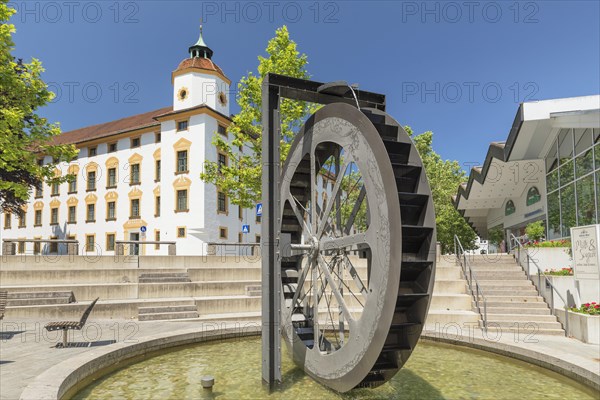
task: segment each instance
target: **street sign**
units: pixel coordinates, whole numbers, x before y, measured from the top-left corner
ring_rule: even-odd
[[[248,225],[243,225],[242,228],[242,233],[246,234],[250,232],[250,226]]]
[[[258,203],[256,206],[256,215],[257,217],[261,217],[262,215],[262,203]]]
[[[141,232],[144,233],[147,231],[147,227],[145,226],[141,226],[140,229]]]

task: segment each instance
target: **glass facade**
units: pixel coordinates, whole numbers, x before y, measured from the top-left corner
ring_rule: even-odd
[[[600,196],[600,129],[593,128],[569,129],[565,128],[560,131],[546,158],[547,216],[548,239],[566,238],[570,236],[570,227],[588,225],[600,222],[599,210]]]

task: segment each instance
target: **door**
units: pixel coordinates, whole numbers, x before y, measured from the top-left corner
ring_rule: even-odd
[[[139,244],[130,244],[129,249],[129,254],[132,255],[139,255]],[[131,231],[129,240],[134,241],[139,241],[140,239],[140,234],[137,232],[132,232]]]

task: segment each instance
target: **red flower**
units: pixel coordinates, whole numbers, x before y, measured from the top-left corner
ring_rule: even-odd
[[[596,305],[596,302],[591,302],[592,305]]]
[[[596,309],[600,308],[600,305],[595,305],[594,308]]]
[[[586,307],[590,307],[590,303],[587,303],[583,305]]]

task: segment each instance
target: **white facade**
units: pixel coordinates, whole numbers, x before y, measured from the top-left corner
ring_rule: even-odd
[[[58,194],[53,195],[51,186],[44,185],[42,197],[33,196],[25,208],[24,224],[20,224],[17,216],[8,214],[2,217],[2,239],[75,239],[79,241],[79,253],[91,255],[115,255],[116,246],[112,246],[112,240],[175,241],[177,255],[194,255],[207,254],[209,242],[253,243],[260,239],[260,225],[253,209],[240,210],[227,199],[225,209],[220,211],[217,190],[214,185],[204,183],[199,176],[206,160],[218,162],[218,152],[212,141],[220,126],[225,129],[229,124],[229,81],[216,66],[212,69],[195,66],[184,66],[185,60],[173,74],[173,106],[149,116],[150,123],[144,122],[124,130],[110,131],[120,120],[98,126],[97,134],[72,141],[79,150],[78,158],[70,163],[61,163],[57,171],[61,175],[72,173],[77,175],[76,191],[69,193],[69,183],[60,184]],[[139,254],[150,255],[168,254],[167,245],[146,244],[139,249]],[[52,246],[43,243],[39,250],[44,254],[54,253],[66,254],[66,245]],[[187,152],[187,169],[178,172],[178,151]],[[178,191],[187,191],[187,208],[177,210]],[[91,190],[86,183],[90,172],[95,172],[95,189]],[[133,165],[139,165],[139,183],[132,182]],[[109,185],[109,169],[116,169],[116,182]],[[115,202],[115,218],[109,218],[109,202]],[[88,207],[94,205],[95,216],[87,219]],[[27,242],[24,252],[34,252],[34,245]],[[249,234],[241,234],[244,223],[250,226]],[[241,247],[227,249],[228,254],[241,251]],[[76,217],[72,220],[69,207],[75,207]],[[36,211],[41,212],[41,223],[36,223]],[[64,138],[72,136],[78,131],[63,133]],[[134,209],[139,201],[139,215],[134,215]],[[156,176],[158,159],[160,162],[160,176]],[[157,209],[157,196],[160,196],[160,213]],[[93,240],[94,247],[85,244]],[[201,60],[212,64],[212,59]],[[17,246],[17,253],[24,251]],[[110,148],[116,142],[116,149]]]

